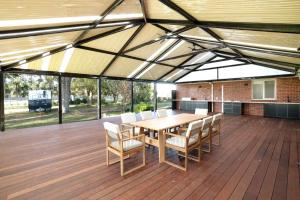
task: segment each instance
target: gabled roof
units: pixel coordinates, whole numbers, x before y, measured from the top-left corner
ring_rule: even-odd
[[[13,0],[2,3],[0,10],[0,67],[1,71],[40,72],[48,72],[62,74],[81,74],[94,76],[173,82],[192,81],[191,77],[206,76],[205,74],[213,74],[211,80],[220,79],[227,69],[233,71],[243,71],[239,77],[245,77],[245,72],[251,70],[246,77],[259,76],[259,73],[250,73],[251,71],[266,68],[273,70],[265,70],[266,74],[277,75],[281,74],[292,75],[296,73],[300,64],[300,2],[291,0],[283,1],[268,0],[260,1],[216,1],[212,2],[199,0],[159,0],[144,1],[132,0],[99,1],[93,0],[82,0],[67,2],[62,0],[46,1],[19,1]]]

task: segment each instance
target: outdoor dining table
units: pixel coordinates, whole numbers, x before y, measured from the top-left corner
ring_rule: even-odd
[[[147,120],[140,121],[129,123],[133,126],[141,128],[140,129],[140,134],[144,134],[145,129],[148,129],[153,131],[157,131],[158,135],[158,139],[147,136],[145,136],[145,143],[151,145],[158,147],[159,151],[159,162],[162,163],[165,159],[165,150],[163,142],[163,134],[165,130],[183,125],[195,121],[205,118],[207,116],[201,116],[193,114],[185,113],[181,113],[183,114],[179,114],[166,117],[158,118]]]

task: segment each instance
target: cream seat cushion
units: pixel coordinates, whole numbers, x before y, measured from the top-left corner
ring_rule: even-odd
[[[124,141],[123,142],[123,151],[128,151],[133,149],[139,147],[143,146],[143,143],[140,141],[132,139]],[[116,149],[121,150],[120,146],[118,141],[113,141],[111,144],[112,147]]]
[[[166,143],[173,145],[178,147],[185,148],[185,141],[186,139],[182,137],[178,137],[174,136],[175,137],[171,137],[166,140]],[[194,137],[190,137],[189,142],[188,146],[189,144],[189,146],[196,143],[198,139],[198,136],[192,136]]]

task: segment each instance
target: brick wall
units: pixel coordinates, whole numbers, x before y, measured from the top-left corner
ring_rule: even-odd
[[[246,80],[244,81],[218,82],[213,84],[213,95],[215,101],[221,101],[222,97],[221,96],[222,84],[224,91],[224,101],[246,101],[255,102],[255,100],[252,100],[252,80]],[[298,77],[294,77],[292,78],[276,78],[276,84],[277,102],[287,102],[287,101],[300,103],[300,81]],[[181,99],[183,97],[192,97],[193,99],[206,100],[211,100],[211,87],[212,87],[210,83],[200,83],[198,84],[181,84],[177,85],[177,99]],[[253,103],[246,103],[243,110],[244,114],[251,115],[256,115],[263,116],[263,104]],[[214,112],[221,112],[221,103],[215,103],[214,108]],[[260,102],[265,100],[259,100]],[[266,100],[269,102],[271,100]]]

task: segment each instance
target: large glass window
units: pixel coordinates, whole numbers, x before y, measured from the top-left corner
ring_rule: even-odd
[[[101,84],[102,88],[102,117],[106,117],[111,116],[118,115],[125,112],[130,112],[131,110],[131,82],[123,80],[117,80],[103,79]]]
[[[172,107],[172,90],[176,90],[176,85],[174,84],[167,84],[161,83],[163,84],[157,84],[157,108],[160,109],[164,108],[167,109]]]
[[[276,89],[275,84],[275,80],[253,80],[252,83],[252,98],[255,99],[275,99],[276,97],[275,91]]]
[[[58,124],[58,78],[53,76],[35,75],[17,74],[9,73],[5,73],[5,125],[7,129],[14,128],[21,128],[38,126],[54,124]]]
[[[141,82],[134,82],[133,89],[134,112],[138,112],[148,110],[154,110],[155,105],[154,94],[154,85],[153,83]]]
[[[80,78],[62,77],[62,101],[63,119],[63,123],[78,121],[83,121],[88,120],[97,119],[97,100],[98,94],[97,85],[97,79],[84,78]]]

